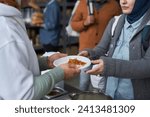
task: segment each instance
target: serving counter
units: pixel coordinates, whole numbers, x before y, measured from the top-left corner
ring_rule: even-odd
[[[61,93],[51,98],[46,98],[44,99],[57,100],[109,100],[113,99],[109,96],[101,92],[89,91],[81,91],[79,87],[79,82],[80,80],[79,79],[81,78],[77,77],[76,78],[69,80],[65,80],[64,83],[63,88],[61,87],[56,87],[57,89],[61,88],[62,90],[60,91]]]
[[[76,77],[78,78],[74,78],[69,80],[62,81],[56,84],[54,89],[52,91],[49,96],[47,95],[42,99],[55,100],[71,100],[70,94],[77,93],[81,93],[80,89],[79,88],[79,77]],[[54,93],[55,90],[55,95]]]

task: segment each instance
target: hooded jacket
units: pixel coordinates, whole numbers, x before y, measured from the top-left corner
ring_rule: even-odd
[[[60,68],[56,68],[46,74],[43,75],[43,78],[40,74],[39,66],[36,54],[30,41],[26,32],[26,30],[22,17],[21,12],[17,9],[13,7],[3,4],[0,3],[0,56],[0,99],[39,99],[52,89],[55,83],[63,79],[63,72]],[[61,74],[55,74],[59,72]]]

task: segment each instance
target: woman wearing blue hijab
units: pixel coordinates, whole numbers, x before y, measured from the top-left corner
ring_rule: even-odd
[[[150,31],[150,0],[120,0],[120,4],[122,9],[123,14],[119,16],[119,19],[116,26],[114,31],[114,35],[112,37],[112,28],[114,25],[115,17],[110,21],[104,33],[100,43],[93,49],[87,49],[81,52],[80,55],[87,56],[93,59],[99,59],[93,61],[93,64],[98,64],[95,68],[86,72],[87,73],[96,75],[100,74],[107,79],[105,92],[109,95],[114,99],[122,100],[123,99],[127,100],[136,99],[150,99],[150,71],[149,73],[150,67]]]

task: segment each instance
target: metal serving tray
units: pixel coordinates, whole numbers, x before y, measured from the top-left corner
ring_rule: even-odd
[[[57,98],[64,95],[68,93],[67,91],[59,87],[55,87],[54,89],[53,87],[53,90],[42,98],[45,100],[49,100]]]

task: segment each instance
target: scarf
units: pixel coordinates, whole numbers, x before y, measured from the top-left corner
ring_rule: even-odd
[[[131,24],[135,22],[141,18],[146,12],[150,7],[150,0],[135,0],[135,2],[132,12],[128,15],[127,16],[127,21]]]

